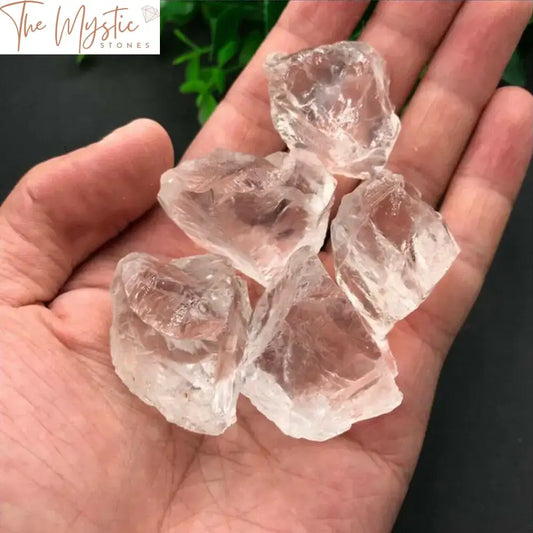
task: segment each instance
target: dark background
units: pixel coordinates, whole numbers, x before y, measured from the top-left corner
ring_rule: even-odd
[[[440,381],[424,447],[412,484],[393,533],[529,533],[533,531],[533,263],[533,166],[529,173],[481,295],[451,351]],[[24,172],[36,163],[97,140],[113,129],[137,117],[150,117],[164,125],[173,140],[178,158],[198,130],[193,97],[179,94],[178,88],[183,79],[183,71],[170,65],[173,51],[168,45],[160,57],[91,56],[79,68],[72,57],[0,57],[0,197],[4,198]],[[533,49],[531,45],[526,58],[530,91],[533,86]]]

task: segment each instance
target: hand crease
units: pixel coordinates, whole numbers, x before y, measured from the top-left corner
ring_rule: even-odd
[[[157,526],[156,531],[164,533],[163,526],[166,519],[170,516],[172,504],[176,498],[183,483],[194,465],[197,455],[204,443],[205,436],[203,435],[199,437],[197,444],[192,452],[190,459],[185,464],[182,472],[179,477],[175,482],[175,486],[170,490],[168,499],[164,507],[163,512]],[[175,464],[171,463],[171,467],[175,469]],[[172,462],[175,462],[175,456]]]

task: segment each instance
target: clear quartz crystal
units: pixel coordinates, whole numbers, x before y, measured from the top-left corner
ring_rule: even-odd
[[[459,249],[440,214],[422,200],[417,190],[405,183],[402,176],[382,168],[372,178],[362,182],[354,191],[343,198],[337,215],[331,225],[331,236],[337,280],[355,306],[376,331],[382,334],[387,333],[395,322],[405,317],[420,305],[449,268],[459,253]]]
[[[301,246],[309,245],[318,252],[324,241],[336,181],[328,174],[315,156],[302,150],[272,155],[270,160],[217,148],[206,158],[185,161],[162,176],[159,201],[170,218],[190,237],[206,250],[228,257],[236,268],[265,286],[284,265],[291,254]]]
[[[386,341],[373,338],[368,326],[325,270],[316,254],[308,247],[299,250],[291,258],[282,272],[259,300],[252,318],[245,355],[246,361],[243,392],[262,413],[271,420],[286,434],[293,437],[322,441],[343,433],[355,422],[373,417],[391,411],[401,402],[402,396],[395,383],[396,367]]]
[[[362,42],[339,42],[298,52],[291,55],[275,54],[268,57],[265,66],[269,84],[272,118],[274,125],[290,149],[301,146],[316,154],[331,173],[352,177],[357,177],[362,169],[384,165],[399,133],[400,122],[389,99],[389,80],[383,60],[371,46]]]
[[[236,420],[236,401],[240,391],[287,435],[321,442],[347,431],[353,423],[387,413],[402,403],[402,394],[396,384],[397,367],[385,337],[393,325],[420,305],[451,265],[459,250],[442,219],[402,177],[383,168],[398,136],[400,124],[389,98],[389,80],[383,60],[370,45],[360,42],[340,42],[287,55],[273,54],[266,61],[273,122],[290,151],[275,153],[263,158],[218,148],[204,158],[185,161],[163,175],[158,199],[168,216],[199,245],[214,254],[165,262],[145,254],[130,254],[119,262],[112,285],[113,309],[111,352],[116,372],[132,392],[157,409],[170,421],[194,432],[219,435]],[[351,194],[345,196],[330,228],[337,283],[328,275],[317,255],[324,241],[336,183],[332,173],[363,180]],[[266,287],[252,315],[246,287],[234,267]]]
[[[240,387],[240,372],[247,327],[251,312],[246,285],[237,275],[227,260],[219,256],[207,255],[174,260],[167,263],[147,254],[132,253],[122,259],[117,266],[111,289],[113,302],[113,320],[111,330],[111,353],[116,372],[129,389],[146,403],[155,407],[170,421],[194,432],[216,435],[221,433],[236,420],[236,402]]]

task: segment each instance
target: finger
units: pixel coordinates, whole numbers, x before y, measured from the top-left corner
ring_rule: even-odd
[[[351,432],[360,444],[402,465],[408,477],[412,474],[424,436],[435,390],[444,358],[457,332],[475,300],[495,251],[531,157],[533,138],[533,98],[526,92],[512,87],[497,91],[482,117],[468,149],[452,181],[442,207],[442,213],[461,246],[461,253],[451,269],[420,308],[395,326],[389,336],[392,351],[396,356],[399,369],[398,384],[404,395],[404,402],[392,413],[354,426]]]
[[[148,120],[138,120],[116,131],[98,143],[39,165],[30,171],[19,183],[0,208],[0,230],[3,257],[0,263],[0,298],[5,303],[20,305],[48,301],[53,298],[74,267],[104,243],[152,206],[156,198],[161,173],[173,164],[173,149],[167,134],[158,124]]]
[[[385,60],[391,81],[390,90],[391,99],[397,110],[400,109],[415,85],[424,66],[430,59],[461,5],[461,1],[441,1],[421,2],[417,0],[410,1],[379,2],[375,11],[365,27],[360,38],[375,48]],[[332,210],[334,214],[342,197],[354,189],[354,180],[338,176],[338,186],[336,192],[336,202]]]
[[[399,110],[412,90],[424,66],[430,59],[463,2],[446,0],[442,1],[421,2],[417,0],[380,2],[361,34],[361,39],[374,47],[386,61],[387,67],[391,80],[390,95],[393,103]]]
[[[192,143],[185,157],[200,157],[218,147],[265,155],[282,148],[283,144],[271,123],[268,90],[263,68],[264,58],[271,52],[290,52],[345,38],[349,36],[366,7],[367,2],[331,2],[291,1],[282,14],[278,22],[256,54],[207,123]],[[83,267],[69,285],[68,290],[81,286],[92,286],[105,287],[108,283],[117,260],[130,251],[138,251],[175,257],[202,252],[168,218],[160,208],[156,208],[130,231]]]
[[[456,17],[447,35],[431,63],[426,74],[403,116],[402,132],[393,152],[389,164],[390,168],[403,174],[417,187],[428,202],[435,204],[439,201],[471,135],[481,112],[496,88],[505,67],[531,14],[531,1],[470,1],[465,3]]]
[[[410,323],[425,337],[427,343],[445,353],[467,315],[477,296],[494,255],[531,158],[533,139],[533,97],[524,90],[510,87],[498,90],[485,111],[470,145],[450,184],[441,209],[442,214],[461,248],[461,252],[452,268],[418,312],[411,315]]]
[[[186,154],[187,158],[203,156],[215,147],[222,147],[243,152],[265,155],[281,149],[283,144],[271,121],[267,83],[263,68],[264,61],[267,55],[273,52],[284,52],[288,53],[344,39],[350,35],[367,6],[368,1],[339,1],[329,2],[292,0],[287,6],[279,20],[253,58],[234,84],[189,148]]]

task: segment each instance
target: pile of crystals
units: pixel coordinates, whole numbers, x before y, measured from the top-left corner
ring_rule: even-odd
[[[347,431],[353,423],[389,412],[401,403],[402,395],[395,382],[397,368],[385,337],[394,324],[418,307],[454,261],[459,249],[441,218],[402,177],[383,168],[399,133],[400,124],[388,97],[389,82],[383,61],[371,47],[360,42],[342,42],[288,55],[272,55],[266,62],[273,122],[289,149],[264,158],[220,149],[201,159],[184,161],[162,176],[159,200],[167,215],[193,240],[212,254],[165,261],[143,254],[130,254],[119,262],[112,286],[114,308],[111,332],[111,352],[116,371],[128,388],[145,402],[156,407],[168,420],[194,432],[218,435],[236,421],[236,399],[241,392],[288,436],[323,441]],[[355,190],[345,196],[330,229],[336,282],[329,276],[317,254],[324,245],[336,183],[335,175],[354,179]],[[266,288],[252,313],[243,273]]]

